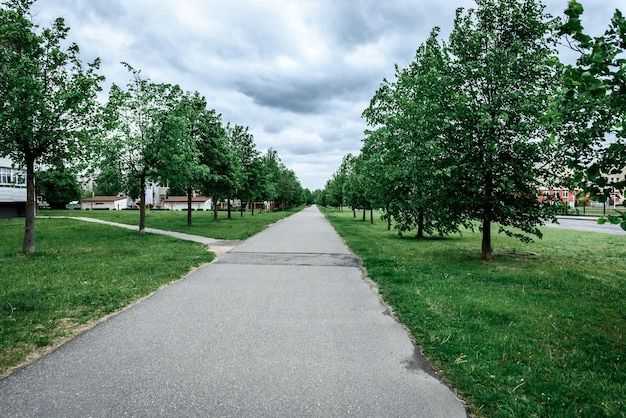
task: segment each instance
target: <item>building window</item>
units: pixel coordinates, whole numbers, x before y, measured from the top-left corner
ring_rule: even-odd
[[[25,187],[26,185],[26,181],[25,176],[23,171],[15,169],[3,167],[0,167],[0,186]]]
[[[569,191],[567,190],[563,190],[562,193],[562,197],[563,199],[567,199],[569,196]]]

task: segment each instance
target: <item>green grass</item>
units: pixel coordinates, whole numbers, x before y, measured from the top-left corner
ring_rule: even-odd
[[[398,237],[395,231],[387,231],[385,223],[380,220],[373,225],[352,218],[352,212],[323,211],[356,255],[362,257],[369,276],[379,287],[380,293],[444,377],[468,404],[471,412],[477,416],[546,417],[567,417],[626,416],[626,369],[624,363],[626,352],[626,236],[544,229],[544,239],[532,244],[526,244],[494,233],[494,260],[488,263],[480,262],[481,236],[470,232],[445,238],[418,240]],[[521,256],[508,253],[533,251],[539,256]]]
[[[194,211],[192,215],[192,227],[187,226],[187,211],[146,211],[146,227],[179,232],[219,239],[230,240],[244,240],[261,231],[269,225],[295,213],[304,207],[300,207],[291,210],[272,212],[255,211],[253,216],[247,211],[242,218],[239,212],[232,211],[232,219],[227,219],[227,213],[219,211],[218,220],[213,221],[213,211]],[[65,216],[94,218],[131,225],[139,225],[139,210],[112,211],[76,210],[42,210],[38,212],[38,216]]]
[[[20,252],[24,228],[24,219],[0,220],[0,342],[0,377],[12,367],[20,364],[28,357],[44,351],[84,326],[124,307],[166,284],[182,277],[193,267],[210,261],[215,257],[203,245],[154,234],[139,235],[136,231],[67,219],[36,219],[36,254],[23,256]]]

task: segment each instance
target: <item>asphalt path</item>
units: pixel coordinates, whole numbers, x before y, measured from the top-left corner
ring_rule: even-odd
[[[131,416],[160,417],[174,416],[265,417],[467,417],[464,405],[432,372],[405,330],[391,315],[364,277],[359,259],[354,256],[316,207],[311,207],[279,222],[220,256],[215,262],[194,271],[184,279],[166,287],[78,337],[38,361],[0,381],[0,416],[93,417]]]
[[[586,232],[591,232],[622,235],[626,235],[626,232],[618,225],[607,223],[601,225],[596,222],[598,218],[586,217],[558,217],[558,223],[546,223],[546,227],[574,230]]]

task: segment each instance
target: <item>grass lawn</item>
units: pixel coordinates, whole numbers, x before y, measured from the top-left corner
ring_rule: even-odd
[[[24,256],[20,253],[24,230],[24,219],[1,219],[0,227],[0,376],[29,357],[40,354],[87,325],[126,306],[166,284],[182,277],[194,267],[211,261],[214,256],[203,245],[154,234],[139,235],[136,231],[67,219],[36,219],[36,254]]]
[[[396,231],[387,231],[385,222],[379,220],[373,225],[353,218],[351,211],[338,212],[322,210],[353,251],[362,258],[370,278],[378,285],[381,295],[444,377],[467,403],[471,412],[478,416],[549,417],[566,417],[626,416],[626,236],[578,232],[544,228],[544,239],[528,245],[493,232],[494,260],[488,263],[480,261],[481,236],[470,232],[445,238],[418,240],[408,237],[398,237]],[[518,254],[533,251],[537,256]]]
[[[192,215],[192,227],[187,226],[187,211],[176,211],[146,210],[146,227],[179,232],[225,240],[244,240],[266,228],[270,224],[293,214],[305,207],[301,206],[290,210],[274,212],[255,211],[253,217],[250,212],[245,212],[243,218],[239,212],[232,211],[232,219],[227,219],[227,212],[219,211],[218,220],[213,221],[213,211],[194,211]],[[92,210],[42,210],[37,213],[39,217],[54,216],[89,217],[114,222],[133,225],[139,225],[139,210],[112,211]]]

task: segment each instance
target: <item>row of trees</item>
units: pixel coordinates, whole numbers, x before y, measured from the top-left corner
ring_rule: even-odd
[[[335,206],[347,205],[364,209],[382,208],[385,219],[395,221],[400,231],[417,230],[417,236],[436,233],[443,235],[477,225],[482,234],[482,259],[491,260],[491,224],[499,224],[499,231],[524,241],[541,236],[539,225],[556,215],[557,203],[537,199],[541,187],[581,186],[595,198],[604,200],[613,187],[624,188],[624,183],[609,185],[607,177],[626,167],[623,130],[626,62],[623,55],[626,23],[620,12],[616,12],[610,27],[603,37],[593,38],[584,34],[580,22],[583,7],[575,1],[570,2],[565,23],[546,15],[542,4],[534,0],[477,0],[477,9],[459,9],[449,39],[442,43],[437,27],[417,50],[414,61],[406,68],[396,68],[395,80],[383,82],[363,114],[369,126],[359,156],[345,156],[341,166],[327,183],[319,202]],[[564,66],[558,59],[557,42],[562,35],[569,35],[570,43],[582,54],[576,66]],[[604,137],[608,131],[616,135],[608,146]]]
[[[142,233],[145,228],[145,190],[149,181],[170,185],[191,197],[195,190],[212,197],[214,203],[220,199],[271,200],[283,206],[301,203],[306,195],[295,174],[282,163],[274,149],[262,154],[256,150],[253,137],[246,127],[222,123],[220,115],[208,108],[205,98],[198,93],[185,92],[177,85],[153,82],[141,76],[139,71],[124,63],[132,77],[126,88],[112,85],[106,105],[101,105],[97,99],[104,77],[98,74],[100,59],[84,65],[80,59],[78,44],[67,44],[68,28],[62,18],[57,18],[50,28],[40,29],[33,21],[29,11],[35,0],[5,0],[0,7],[0,156],[8,156],[16,163],[26,167],[27,183],[27,201],[25,230],[22,252],[33,253],[35,249],[35,182],[36,166],[46,166],[67,174],[68,168],[97,170],[101,187],[108,187],[111,193],[123,192],[141,200],[139,229]],[[191,224],[191,210],[187,221]]]
[[[191,208],[191,198],[196,191],[211,197],[214,203],[214,218],[217,219],[217,201],[237,198],[249,202],[268,200],[277,202],[282,208],[303,202],[303,191],[295,174],[283,164],[275,151],[270,149],[263,155],[256,149],[253,136],[247,127],[222,123],[221,116],[207,106],[206,100],[197,93],[184,92],[176,85],[154,83],[141,77],[139,71],[124,63],[132,75],[132,80],[125,90],[114,84],[111,88],[108,101],[104,110],[103,131],[107,133],[94,149],[98,149],[100,158],[98,165],[109,181],[113,180],[128,193],[144,202],[147,182],[151,181],[169,185],[174,191],[188,196],[188,207]],[[145,204],[141,204],[140,214],[140,232],[145,228]],[[191,225],[191,209],[188,213],[188,224]]]

